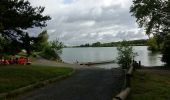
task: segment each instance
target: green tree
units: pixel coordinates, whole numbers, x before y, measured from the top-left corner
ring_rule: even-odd
[[[144,27],[146,31],[146,34],[150,35],[151,34],[155,35],[156,34],[162,34],[160,35],[168,34],[170,30],[169,28],[170,24],[170,1],[168,0],[133,0],[133,4],[130,9],[130,12],[133,14],[131,15],[136,17],[136,20],[139,25],[139,27]]]
[[[127,43],[128,42],[124,40],[124,42],[123,40],[119,46],[117,46],[118,54],[117,60],[119,65],[123,68],[124,68],[130,67],[130,63],[131,64],[133,59],[135,55],[135,52],[134,54],[132,46],[128,46],[130,45]]]
[[[38,52],[43,51],[45,47],[46,48],[48,45],[49,47],[48,38],[49,38],[48,34],[46,30],[42,31],[38,36],[39,37],[34,38],[34,40],[32,41],[34,41],[33,45],[33,49]]]
[[[56,52],[55,53],[55,54],[54,58],[57,59],[59,60],[57,61],[61,61],[60,55],[61,55],[63,47],[64,47],[64,44],[63,43],[58,40],[60,39],[56,39],[53,41],[49,42],[51,50],[52,51]]]
[[[89,47],[90,45],[91,44],[87,43],[83,46],[85,47]]]
[[[16,40],[12,40],[2,37],[0,37],[0,54],[11,55],[16,54],[21,51],[21,44],[15,41]]]
[[[159,50],[156,39],[153,37],[147,40],[148,48],[149,50],[154,51],[158,51]]]
[[[27,54],[27,56],[30,56],[31,54],[32,48],[32,44],[31,46],[32,39],[27,32],[26,34],[25,32],[24,37],[23,35],[21,39],[22,43],[21,41],[22,47],[22,48],[26,50]]]
[[[59,61],[61,61],[60,54],[62,53],[62,49],[64,46],[64,44],[57,39],[48,43],[50,44],[48,46],[44,48],[43,53],[42,51],[41,56],[45,57],[43,58],[51,59]]]
[[[97,43],[94,43],[93,42],[92,47],[100,47],[101,45],[101,43],[99,42],[95,42]]]
[[[63,43],[58,40],[60,39],[55,39],[55,40],[50,42],[50,46],[52,49],[61,50],[64,46],[64,44]]]
[[[42,27],[41,28],[46,26],[46,21],[52,19],[48,16],[43,16],[42,14],[44,10],[44,7],[38,6],[40,7],[32,7],[29,1],[23,0],[1,0],[0,3],[0,32],[1,36],[11,38],[9,39],[17,40],[23,36],[23,30],[26,30],[27,28],[40,27]]]
[[[158,44],[158,47],[162,49],[163,57],[162,59],[168,64],[168,62],[169,64],[168,59],[170,59],[170,56],[166,56],[170,51],[165,51],[169,49],[167,45],[167,39],[168,35],[170,32],[170,0],[133,0],[133,5],[131,6],[130,11],[133,14],[131,15],[136,17],[136,20],[139,25],[139,27],[144,27],[147,35],[153,34],[154,38],[159,42],[156,42],[161,44]],[[163,42],[164,44],[163,48],[160,47]],[[165,60],[166,58],[167,60]]]

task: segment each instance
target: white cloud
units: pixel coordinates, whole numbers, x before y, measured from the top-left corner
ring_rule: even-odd
[[[95,23],[95,21],[87,21],[80,23],[80,26],[85,27],[89,27],[94,25]]]
[[[116,41],[124,39],[129,39],[146,38],[146,37],[143,32],[143,30],[139,29],[136,23],[134,18],[132,18],[130,13],[129,12],[129,8],[133,1],[129,0],[28,0],[35,6],[40,6],[38,5],[45,6],[45,10],[44,14],[49,14],[52,18],[52,20],[48,22],[48,26],[44,29],[47,29],[50,34],[50,39],[60,38],[66,45],[78,45],[83,44],[88,42],[90,43],[98,41],[107,42]],[[43,31],[39,29],[34,29],[30,32],[36,33],[41,32],[39,31]]]

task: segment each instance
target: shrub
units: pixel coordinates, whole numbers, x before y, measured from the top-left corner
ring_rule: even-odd
[[[131,63],[133,58],[134,58],[135,54],[133,51],[133,50],[132,46],[129,46],[127,42],[128,41],[124,41],[117,47],[118,53],[118,55],[117,60],[119,65],[123,68],[128,68],[126,67],[130,66]]]
[[[61,59],[58,53],[53,49],[49,47],[46,47],[41,54],[41,56],[47,59],[56,60],[61,61]]]

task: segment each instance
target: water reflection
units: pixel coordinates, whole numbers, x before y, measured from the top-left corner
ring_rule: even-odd
[[[112,60],[116,59],[117,55],[117,51],[116,47],[98,47],[94,48],[90,47],[91,48],[64,48],[61,57],[63,61],[69,63],[73,63],[77,61],[80,62],[90,62],[99,61]],[[147,50],[147,46],[135,46],[133,47],[134,51],[138,53],[138,56],[135,57],[135,60],[140,61],[141,61],[142,65],[147,66],[158,66],[163,65],[160,58],[161,58],[161,54],[157,52],[158,53],[153,53]],[[99,65],[99,67],[103,67],[104,66],[109,68],[112,67],[117,67],[117,65],[115,64],[109,64],[105,65]]]
[[[151,65],[156,66],[157,62],[159,65],[163,65],[163,63],[161,62],[162,54],[161,56],[160,52],[148,52],[148,61],[150,62],[147,62]]]

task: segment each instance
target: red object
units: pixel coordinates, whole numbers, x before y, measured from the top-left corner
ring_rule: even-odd
[[[4,64],[9,64],[8,60],[4,60]]]
[[[27,62],[26,58],[22,57],[20,57],[19,59],[18,57],[17,63],[20,64],[26,64]]]
[[[23,64],[23,65],[27,63],[28,61],[29,63],[29,59],[28,58],[20,57],[21,58],[17,58],[13,60],[14,59],[6,60],[0,60],[0,64]]]

